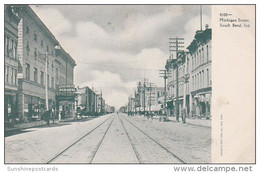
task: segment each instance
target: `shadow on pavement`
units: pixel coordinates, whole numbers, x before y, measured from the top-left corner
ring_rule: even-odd
[[[36,130],[28,130],[24,129],[20,130],[22,129],[16,129],[18,130],[6,131],[4,133],[4,137],[6,137],[20,134],[34,131]]]

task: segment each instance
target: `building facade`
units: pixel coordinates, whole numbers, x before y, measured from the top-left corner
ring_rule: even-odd
[[[14,13],[13,8],[11,5],[5,5],[4,8],[4,46],[5,46],[4,53],[4,107],[4,111],[5,121],[10,121],[17,117],[18,113],[17,111],[18,111],[17,107],[18,103],[17,96],[18,98],[18,80],[17,76],[18,72],[18,58],[17,54],[18,36],[18,24],[20,20],[20,18]]]
[[[40,117],[46,109],[53,109],[58,111],[60,110],[59,105],[60,101],[56,102],[57,88],[62,84],[66,85],[67,84],[73,85],[73,73],[75,62],[61,46],[54,36],[30,7],[29,5],[14,5],[14,11],[19,17],[21,19],[18,25],[18,49],[17,51],[19,63],[18,70],[18,114],[21,121],[25,121],[29,120],[33,117]],[[72,115],[73,111],[73,106],[70,106],[68,114]],[[71,104],[70,100],[67,101]]]
[[[110,109],[109,105],[107,105],[105,100],[102,96],[102,92],[101,94],[97,94],[94,90],[95,89],[91,89],[87,86],[80,88],[78,86],[77,91],[77,110],[83,115],[91,115],[89,116],[101,115],[107,112],[108,110],[110,113]]]
[[[190,85],[191,91],[190,89],[191,111],[191,115],[194,116],[207,117],[207,118],[211,116],[211,107],[212,85],[211,70],[212,65],[211,50],[211,29],[207,28],[203,31],[199,31],[196,33],[195,38],[191,44],[186,48],[189,50],[191,63],[190,64]]]
[[[162,101],[160,98],[163,96],[164,92],[164,88],[155,86],[149,83],[143,83],[139,82],[137,86],[137,88],[133,97],[131,96],[129,97],[128,102],[128,109],[132,112],[136,112],[143,113],[153,111],[160,111],[162,103]]]
[[[61,46],[57,46],[55,50],[55,61],[54,68],[56,69],[52,69],[55,71],[55,80],[54,78],[55,84],[57,89],[64,88],[68,89],[71,88],[75,88],[74,83],[74,68],[76,65],[75,61],[73,59]],[[73,117],[75,117],[75,112],[76,108],[75,105],[75,101],[76,93],[74,92],[68,92],[64,94],[66,95],[56,95],[56,109],[60,111],[62,114],[62,118]]]
[[[168,114],[175,115],[176,106],[178,105],[179,109],[178,115],[181,116],[184,110],[187,116],[198,117],[204,117],[208,118],[212,115],[210,114],[211,106],[211,95],[212,91],[211,82],[211,30],[206,26],[205,30],[200,30],[196,32],[194,39],[191,43],[187,48],[189,51],[187,52],[183,51],[179,51],[176,59],[171,59],[167,60],[166,65],[167,72],[171,74],[167,81],[167,100]],[[178,94],[177,91],[177,82],[178,84]],[[178,73],[178,81],[177,77],[176,73]]]

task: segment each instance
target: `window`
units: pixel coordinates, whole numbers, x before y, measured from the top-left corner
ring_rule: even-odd
[[[58,81],[58,78],[59,72],[58,68],[56,68],[56,81]]]
[[[209,61],[209,55],[208,48],[208,44],[206,47],[206,50],[207,62]]]
[[[194,70],[197,66],[197,57],[195,53],[194,60]]]
[[[51,65],[52,69],[52,73],[54,68],[53,60],[52,62],[52,67]]]
[[[16,59],[17,59],[17,42],[14,42],[13,49],[13,58]]]
[[[6,82],[6,77],[7,73],[6,69],[7,69],[6,65],[4,65],[4,72],[5,84]]]
[[[204,70],[202,70],[202,87],[203,89],[205,85],[204,74]]]
[[[17,70],[15,68],[14,81],[14,85],[17,86]]]
[[[44,45],[44,43],[42,39],[41,41],[41,47],[45,46]]]
[[[46,48],[47,53],[49,53],[49,49],[48,44]]]
[[[34,34],[34,41],[36,41],[37,43],[38,37],[37,39],[37,34]]]
[[[34,82],[38,83],[38,72],[37,68],[34,68]]]
[[[44,73],[45,72],[41,71],[41,76],[40,77],[41,81],[41,85],[44,85]]]
[[[7,69],[6,74],[6,83],[9,84],[9,66],[7,66],[7,67],[6,71]]]
[[[27,42],[26,46],[27,56],[29,56],[30,48],[29,42]]]
[[[5,36],[5,55],[8,55],[8,47],[9,37],[7,36]]]
[[[48,74],[47,76],[47,83],[48,89],[50,87],[49,76]]]
[[[205,63],[204,62],[204,49],[202,47],[201,52],[201,64]]]
[[[35,60],[37,60],[38,54],[37,48],[35,48],[34,53]]]
[[[51,77],[51,88],[54,88],[54,79],[55,78]]]
[[[207,88],[209,85],[209,69],[207,69]]]
[[[14,83],[14,69],[12,68],[10,68],[11,72],[11,82],[10,80],[12,86]]]
[[[26,30],[26,34],[29,34],[29,27],[27,25]]]
[[[26,74],[25,78],[28,80],[30,80],[30,65],[26,63]]]

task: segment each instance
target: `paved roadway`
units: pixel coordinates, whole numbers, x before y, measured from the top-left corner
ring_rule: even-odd
[[[173,122],[159,122],[158,119],[149,120],[141,116],[137,116],[129,117],[124,114],[116,114],[114,113],[86,121],[76,122],[66,122],[54,125],[27,129],[21,133],[5,137],[5,163],[209,163],[211,150],[211,129],[209,128],[190,125],[185,125],[181,123]]]

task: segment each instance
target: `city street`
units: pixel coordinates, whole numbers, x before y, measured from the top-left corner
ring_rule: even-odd
[[[190,124],[183,124],[172,121],[166,122],[161,122],[156,118],[149,120],[143,116],[136,115],[130,117],[122,113],[113,113],[86,121],[74,122],[63,122],[59,124],[52,124],[49,126],[45,126],[26,129],[22,131],[23,133],[16,134],[5,138],[5,163],[209,163],[211,152],[211,128],[203,126],[197,126]]]

